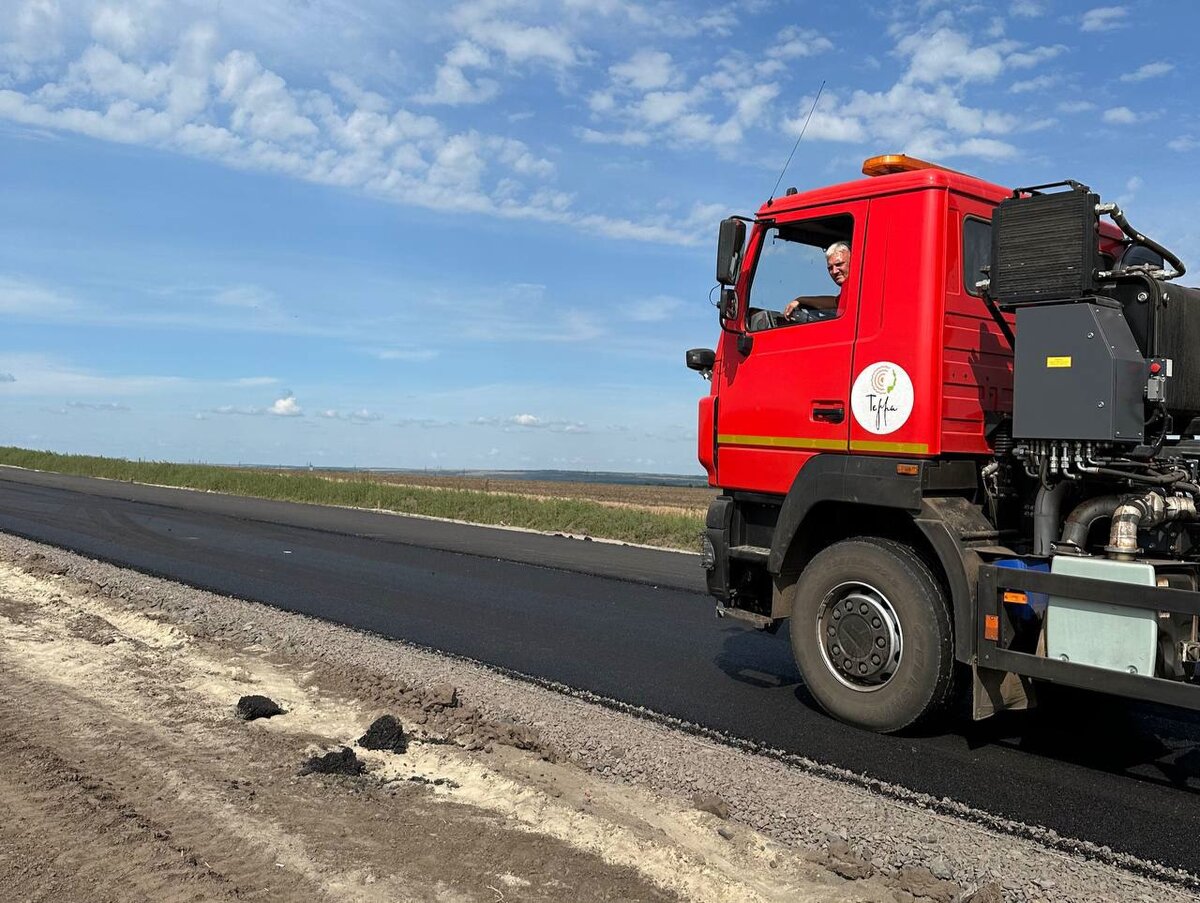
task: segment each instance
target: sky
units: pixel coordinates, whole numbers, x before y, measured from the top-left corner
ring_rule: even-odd
[[[448,0],[439,4],[362,0],[0,0],[0,444],[157,460],[360,467],[595,470],[696,474],[696,402],[709,386],[683,365],[686,348],[714,346],[720,331],[711,301],[718,220],[752,212],[769,196],[822,82],[819,102],[782,184],[805,189],[857,178],[866,156],[906,152],[1012,186],[1075,178],[1122,205],[1131,221],[1199,269],[1200,109],[1194,48],[1200,4],[1146,0],[1106,6],[1062,1],[867,3],[645,0]]]

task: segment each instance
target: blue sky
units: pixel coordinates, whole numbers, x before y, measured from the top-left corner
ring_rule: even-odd
[[[1004,3],[689,3],[666,0],[466,0],[427,4],[356,0],[4,0],[0,15],[0,443],[67,451],[186,461],[451,468],[547,468],[695,473],[695,401],[708,387],[682,365],[685,348],[714,345],[718,327],[709,300],[718,219],[752,211],[768,196],[821,81],[827,87],[784,183],[806,188],[857,177],[863,157],[891,151],[924,156],[1011,186],[1075,177],[1123,204],[1132,221],[1200,268],[1200,227],[1196,223],[1200,129],[1194,53],[1200,6],[1144,0],[1116,5],[1039,0]]]

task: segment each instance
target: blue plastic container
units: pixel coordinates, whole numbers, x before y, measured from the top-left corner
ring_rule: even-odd
[[[1012,614],[1021,619],[1028,619],[1036,616],[1040,618],[1044,616],[1048,603],[1048,597],[1046,593],[1027,592],[1028,602],[1023,604],[1019,603],[1005,603],[1006,607]],[[1048,562],[1037,560],[1030,561],[1018,558],[998,559],[992,563],[996,566],[1024,570],[1031,570],[1050,573],[1050,566]]]

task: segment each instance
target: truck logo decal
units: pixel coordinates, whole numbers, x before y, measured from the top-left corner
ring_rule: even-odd
[[[856,421],[864,429],[873,434],[889,434],[903,426],[912,412],[914,400],[913,386],[907,372],[897,364],[889,361],[881,361],[869,365],[860,372],[853,385],[851,396],[851,406]]]

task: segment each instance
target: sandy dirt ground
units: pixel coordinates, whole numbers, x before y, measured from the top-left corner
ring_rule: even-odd
[[[997,833],[555,690],[407,645],[145,576],[0,535],[0,900],[61,901],[549,901],[839,901],[989,903],[1005,900],[1181,901],[1192,898],[1184,887]],[[399,719],[404,735],[386,749],[367,749],[366,730],[383,714]],[[244,721],[235,711],[240,698],[265,695],[284,711],[273,717]],[[352,774],[302,773],[329,752]]]

